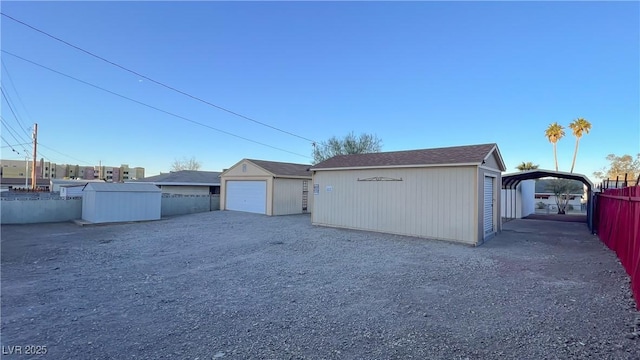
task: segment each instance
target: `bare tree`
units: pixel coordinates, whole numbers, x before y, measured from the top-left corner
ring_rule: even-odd
[[[609,168],[606,167],[593,173],[594,176],[600,179],[610,179],[615,180],[617,176],[622,180],[626,174],[629,180],[636,180],[640,175],[640,152],[634,157],[628,154],[620,156],[613,154],[609,154],[606,158],[610,163]]]
[[[380,152],[382,145],[382,140],[377,137],[376,135],[364,133],[356,137],[353,132],[340,139],[334,136],[328,140],[316,145],[313,152],[314,164],[316,164],[337,155],[359,154],[368,153]]]
[[[566,214],[566,210],[571,194],[575,194],[583,191],[583,187],[582,187],[574,181],[566,179],[553,179],[548,182],[547,190],[552,192],[555,196],[556,203],[558,208],[558,214]]]
[[[185,157],[181,159],[175,159],[171,166],[171,171],[194,170],[200,170],[201,166],[201,162],[197,161],[195,157],[191,157],[190,160]]]

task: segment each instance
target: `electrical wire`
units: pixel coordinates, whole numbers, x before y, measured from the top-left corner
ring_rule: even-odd
[[[18,143],[26,142],[25,139],[18,135],[17,136],[15,130],[0,114],[0,118],[2,125],[4,125],[8,132],[14,140]],[[26,152],[26,150],[22,145],[22,149]],[[18,136],[19,137],[21,138],[19,140]]]
[[[79,159],[64,153],[58,151],[50,147],[39,142],[38,145],[40,146],[48,149],[63,156],[73,159],[82,163],[92,165],[92,163]]]
[[[8,147],[13,151],[11,152],[14,152],[19,155],[20,155],[20,152],[19,152],[13,148],[13,146],[9,144],[9,143],[5,138],[0,135],[0,139],[4,141],[6,143],[10,145],[4,146],[3,147],[3,148]]]
[[[208,105],[236,116],[255,123],[283,133],[311,142],[314,146],[316,141],[279,128],[251,118],[210,102],[201,98],[151,78],[140,73],[125,67],[114,62],[75,45],[37,28],[10,16],[4,13],[0,12],[1,15],[6,17],[35,31],[40,33],[64,44],[84,53],[137,76],[163,87]]]
[[[14,110],[12,105],[9,99],[5,93],[4,89],[0,87],[0,92],[2,96],[5,100],[9,108],[20,128],[24,131],[27,136],[29,136],[29,134],[23,127],[19,118]]]
[[[1,52],[17,58],[34,65],[68,78],[92,87],[138,104],[191,123],[240,139],[267,147],[302,157],[309,158],[309,156],[290,151],[254,140],[223,130],[211,126],[165,110],[159,108],[109,90],[61,72],[14,54],[5,50],[1,50]]]
[[[5,72],[10,84],[22,107],[25,111],[28,117],[31,118],[31,116],[28,111],[18,92],[16,87],[6,65],[4,61],[0,60],[1,65]],[[29,136],[29,132],[27,129],[29,128],[20,120],[22,119],[17,119],[21,128],[22,128],[26,135]],[[2,86],[2,90],[6,87]],[[9,102],[9,99],[6,100]],[[8,97],[8,93],[6,96]]]

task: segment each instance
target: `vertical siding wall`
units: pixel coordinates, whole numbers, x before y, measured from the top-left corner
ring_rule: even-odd
[[[310,196],[314,196],[313,203],[312,220],[313,224],[368,230],[414,236],[458,241],[472,244],[476,242],[477,231],[476,214],[476,183],[477,167],[438,167],[438,168],[357,170],[339,171],[316,171],[312,184],[319,184],[319,195],[313,195],[313,185],[310,188]],[[402,178],[402,181],[356,181],[372,177]]]
[[[525,180],[520,183],[515,190],[511,189],[501,189],[501,216],[505,218],[523,218],[535,212],[535,203],[534,199],[535,193],[535,180]]]
[[[273,211],[273,215],[277,215],[298,214],[302,213],[302,202],[303,180],[293,179],[286,179],[278,178],[274,180]],[[311,180],[308,180],[309,185],[311,185]],[[312,192],[311,194],[308,196],[312,196]]]

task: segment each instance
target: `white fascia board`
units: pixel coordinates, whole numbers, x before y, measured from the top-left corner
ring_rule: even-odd
[[[501,170],[493,168],[492,168],[482,165],[477,166],[481,169],[497,173],[501,173]]]
[[[273,176],[274,179],[278,178],[283,179],[295,179],[310,180],[312,179],[312,175],[307,176],[309,177],[305,176]]]

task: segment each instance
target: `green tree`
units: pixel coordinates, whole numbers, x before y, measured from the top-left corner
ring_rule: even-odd
[[[181,159],[175,159],[171,166],[171,171],[195,170],[199,170],[201,167],[201,162],[197,161],[195,157],[190,157],[192,158],[188,159],[185,157]]]
[[[521,171],[525,171],[537,169],[539,168],[539,165],[535,164],[534,164],[531,162],[523,162],[515,168]]]
[[[314,164],[316,164],[332,157],[339,155],[358,154],[380,152],[382,145],[382,140],[375,135],[364,133],[356,137],[353,132],[352,132],[341,139],[334,136],[329,139],[314,146],[313,154]]]
[[[569,128],[572,130],[573,134],[576,138],[575,148],[573,158],[572,164],[570,172],[573,172],[577,155],[579,146],[579,142],[581,138],[584,134],[588,134],[590,131],[592,126],[590,122],[583,118],[578,118],[569,124]]]
[[[621,156],[617,156],[614,154],[609,154],[606,158],[610,163],[608,168],[605,167],[599,171],[594,172],[593,174],[596,178],[603,179],[608,179],[615,180],[617,178],[623,180],[626,174],[628,180],[637,180],[640,175],[640,152],[635,157],[635,158],[627,154]]]
[[[545,135],[552,144],[553,146],[555,165],[555,170],[558,171],[557,148],[557,143],[561,138],[565,136],[564,127],[560,125],[556,122],[552,123],[546,130]]]

